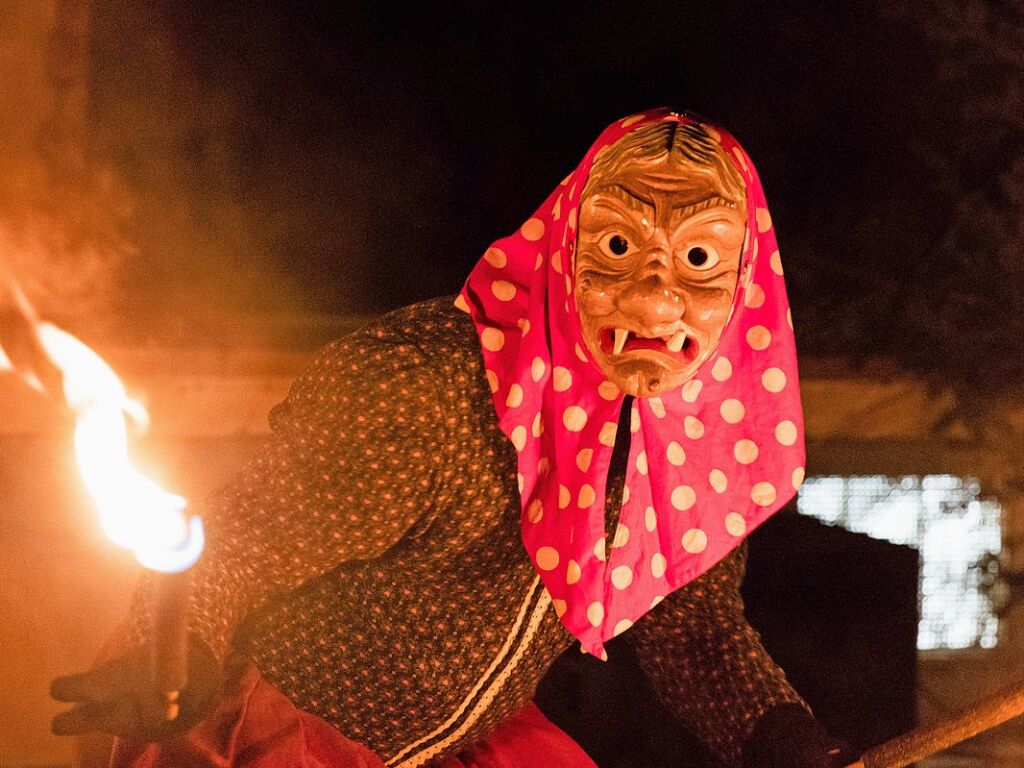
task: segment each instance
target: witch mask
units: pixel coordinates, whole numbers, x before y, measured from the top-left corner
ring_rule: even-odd
[[[583,335],[589,351],[606,376],[625,393],[637,396],[653,396],[681,386],[714,351],[731,312],[745,230],[746,209],[744,183],[720,149],[700,126],[657,122],[633,132],[603,151],[596,159],[581,200],[575,271],[575,295]]]

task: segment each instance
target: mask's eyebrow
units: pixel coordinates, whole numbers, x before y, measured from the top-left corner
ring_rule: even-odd
[[[625,186],[620,184],[612,184],[599,191],[617,198],[632,208],[643,211],[646,209],[653,212],[655,207],[653,201],[631,190]]]
[[[733,209],[738,207],[736,203],[718,195],[712,195],[704,199],[696,202],[673,208],[672,215],[673,220],[685,219],[695,214],[713,207],[725,207]]]

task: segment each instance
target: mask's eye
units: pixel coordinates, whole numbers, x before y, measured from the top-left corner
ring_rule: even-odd
[[[719,263],[720,259],[718,253],[713,247],[705,245],[695,245],[688,248],[685,253],[682,260],[686,267],[699,271],[705,271],[711,269]]]
[[[625,237],[617,232],[603,237],[599,245],[603,254],[613,259],[622,259],[636,252],[636,247]]]

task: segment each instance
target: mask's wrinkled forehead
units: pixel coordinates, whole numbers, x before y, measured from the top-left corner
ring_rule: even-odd
[[[638,128],[602,150],[596,156],[582,195],[583,200],[600,187],[616,184],[641,169],[657,168],[668,176],[677,184],[680,179],[692,180],[695,196],[705,193],[709,196],[718,196],[723,203],[736,207],[742,215],[746,214],[746,189],[743,179],[716,139],[701,124],[663,121]]]

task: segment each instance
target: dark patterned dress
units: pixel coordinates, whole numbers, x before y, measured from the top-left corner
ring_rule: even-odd
[[[265,677],[296,703],[375,751],[388,765],[405,768],[428,764],[476,741],[530,700],[540,678],[574,639],[561,625],[519,537],[520,508],[515,450],[498,428],[472,322],[445,297],[399,310],[323,349],[270,415],[274,436],[237,479],[204,508],[208,547],[196,570],[193,628],[222,656],[232,648],[253,658]],[[738,764],[743,744],[761,714],[782,704],[801,702],[744,618],[739,589],[746,553],[742,547],[698,580],[672,594],[626,632],[656,692],[680,721],[726,764]],[[609,488],[609,531],[614,529],[629,431],[620,430]],[[134,626],[139,637],[149,622],[145,588],[136,600]]]

